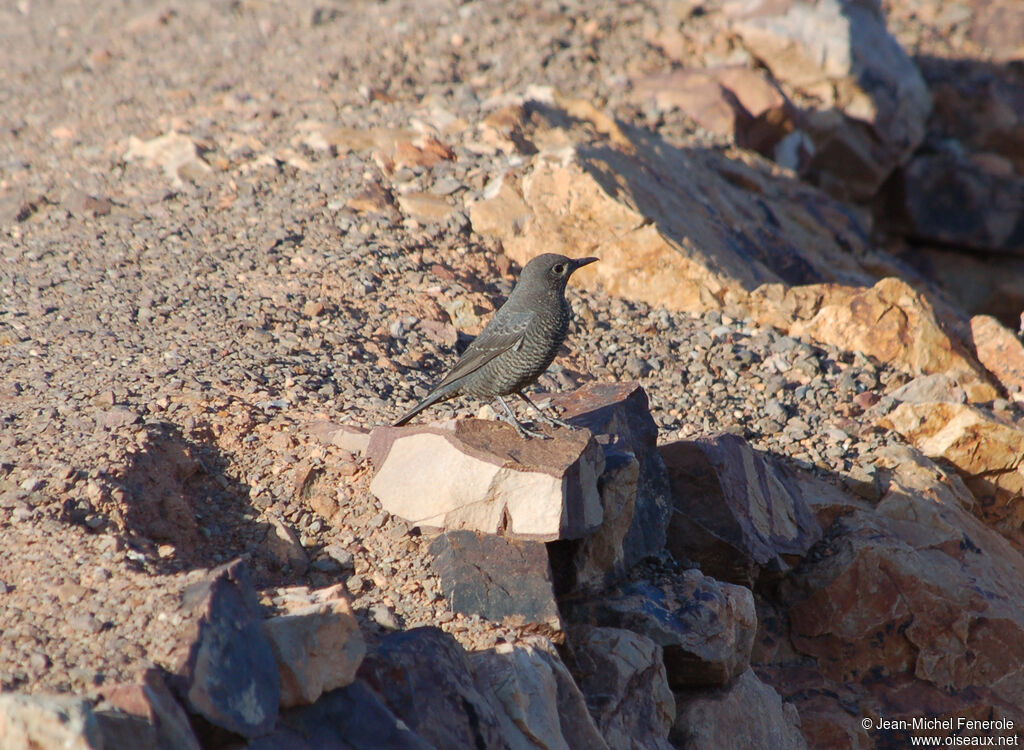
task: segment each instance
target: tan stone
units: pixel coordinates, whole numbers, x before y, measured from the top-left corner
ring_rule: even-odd
[[[281,708],[312,704],[322,693],[351,684],[366,652],[366,645],[342,584],[337,585],[309,594],[300,589],[291,598],[285,593],[284,606],[289,612],[263,621],[263,630],[271,643],[281,679]]]
[[[457,422],[450,431],[428,427],[380,428],[371,433],[370,458],[378,469],[370,488],[386,510],[413,524],[432,528],[465,529],[540,541],[579,538],[597,529],[604,518],[596,480],[604,470],[604,455],[588,431],[555,430],[552,440],[521,439],[509,425],[475,419]]]
[[[398,196],[398,204],[403,213],[419,221],[430,223],[444,221],[451,215],[454,209],[444,197],[424,192],[412,192]]]
[[[776,143],[795,127],[793,120],[795,112],[785,96],[767,78],[761,71],[741,66],[726,66],[714,68],[686,69],[650,75],[635,81],[633,95],[642,100],[652,99],[660,110],[680,109],[706,130],[733,137],[738,145],[768,154]]]
[[[971,330],[976,354],[981,364],[992,373],[1014,400],[1024,402],[1024,345],[1016,335],[993,317],[986,315],[976,315],[971,320]]]
[[[267,551],[279,565],[288,567],[301,574],[307,570],[309,562],[308,557],[295,530],[276,515],[270,514],[266,516],[268,526],[264,542]]]
[[[334,146],[341,153],[374,149],[394,150],[396,142],[410,139],[415,137],[415,132],[407,129],[381,127],[369,129],[347,128],[328,129],[324,134],[324,138],[328,144]]]
[[[61,748],[65,750],[102,750],[104,744],[97,721],[86,699],[68,696],[50,696],[9,693],[0,696],[0,746],[7,750],[40,750],[44,748]]]
[[[386,213],[394,210],[391,194],[378,183],[370,181],[365,188],[355,195],[349,198],[346,202],[347,207],[359,213]]]
[[[511,747],[563,748],[567,750],[609,750],[588,710],[583,696],[552,643],[548,639],[534,637],[515,644],[502,644],[491,650],[474,652],[469,657],[476,683],[494,706],[503,737]]]
[[[815,3],[766,1],[727,5],[726,20],[739,43],[771,71],[774,78],[808,104],[803,122],[815,146],[808,168],[818,183],[835,193],[860,199],[871,197],[894,168],[901,164],[924,137],[926,119],[932,105],[928,89],[914,62],[887,31],[879,5],[841,0],[819,0]]]
[[[751,295],[751,307],[759,323],[785,329],[791,336],[803,336],[847,350],[859,351],[911,374],[944,373],[957,381],[971,401],[989,401],[997,396],[997,391],[988,381],[985,373],[958,341],[944,329],[928,299],[900,279],[886,277],[869,288],[821,284],[789,288],[763,287]]]
[[[884,426],[897,431],[928,457],[945,459],[961,474],[979,504],[979,515],[1017,543],[1024,543],[1024,427],[999,421],[986,411],[969,405],[945,403],[903,403],[879,422]]]
[[[308,433],[324,444],[336,446],[355,454],[365,454],[369,444],[369,430],[351,425],[334,423],[328,420],[317,420],[310,423],[307,428]]]
[[[185,181],[196,182],[214,170],[200,157],[198,149],[194,141],[186,135],[171,131],[164,135],[145,141],[133,136],[129,140],[129,146],[124,156],[125,162],[138,161],[151,168],[161,168],[174,185],[182,185]]]

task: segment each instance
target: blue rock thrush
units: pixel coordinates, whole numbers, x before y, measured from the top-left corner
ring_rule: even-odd
[[[545,414],[523,393],[523,389],[535,383],[550,365],[567,336],[571,312],[564,293],[568,279],[575,270],[599,259],[591,257],[576,259],[550,253],[536,256],[524,267],[519,282],[505,303],[496,313],[480,335],[471,343],[453,368],[420,403],[393,425],[400,426],[431,405],[462,395],[501,402],[508,420],[522,436],[545,437],[539,433],[526,429],[515,416],[503,397],[512,394],[520,396],[548,423],[569,426]]]

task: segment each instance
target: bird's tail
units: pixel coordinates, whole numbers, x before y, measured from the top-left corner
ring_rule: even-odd
[[[431,393],[419,403],[411,410],[393,424],[396,427],[404,425],[423,410],[438,402],[450,397],[450,394],[440,390]]]

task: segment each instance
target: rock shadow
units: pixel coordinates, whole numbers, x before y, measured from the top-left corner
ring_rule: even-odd
[[[143,438],[125,466],[113,474],[113,488],[97,509],[106,520],[106,529],[122,539],[130,550],[128,558],[148,570],[161,574],[173,574],[192,569],[214,567],[237,557],[245,558],[253,571],[257,586],[303,583],[304,566],[289,566],[287,561],[276,558],[265,542],[275,531],[271,524],[256,520],[258,512],[249,499],[250,486],[232,477],[229,458],[221,451],[211,434],[194,433],[189,437],[176,425],[164,421],[146,424]]]

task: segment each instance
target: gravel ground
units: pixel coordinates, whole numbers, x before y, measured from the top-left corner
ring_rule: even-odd
[[[0,689],[83,691],[129,677],[140,664],[165,660],[179,621],[177,593],[205,567],[245,553],[271,606],[276,586],[329,584],[343,574],[368,632],[437,622],[474,648],[518,635],[447,611],[426,559],[424,538],[383,514],[368,492],[369,468],[357,455],[314,438],[309,426],[319,419],[370,427],[396,418],[457,357],[456,331],[440,310],[453,311],[460,330],[473,335],[512,287],[518,269],[471,234],[463,205],[519,157],[479,147],[474,124],[531,85],[553,86],[674,138],[695,138],[687,122],[649,117],[626,102],[627,76],[669,68],[643,36],[661,13],[655,3],[563,3],[267,2],[21,2],[0,8],[0,349]],[[541,382],[542,390],[571,388],[590,380],[639,379],[666,440],[718,430],[738,431],[759,448],[834,478],[864,470],[886,436],[862,428],[866,390],[882,396],[905,378],[858,356],[811,346],[718,314],[696,318],[572,289],[577,322],[567,353]],[[455,159],[395,167],[372,148],[352,148],[352,129],[398,128],[437,133]],[[187,135],[206,163],[178,179],[125,154],[170,130]],[[272,515],[293,528],[312,562],[307,571],[264,543]],[[391,205],[421,191],[453,206],[445,221],[421,224]],[[474,413],[479,405],[457,402],[437,409]],[[383,207],[378,213],[358,210],[359,197]],[[177,520],[154,521],[153,502]]]

